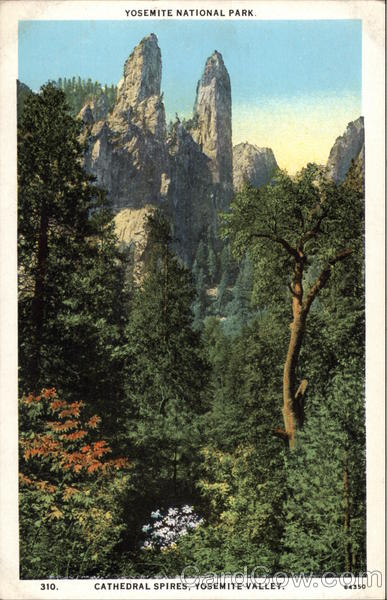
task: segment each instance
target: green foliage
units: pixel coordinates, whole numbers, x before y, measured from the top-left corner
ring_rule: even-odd
[[[267,379],[266,372],[274,368],[273,357],[278,351],[278,339],[271,320],[254,323],[254,327],[245,330],[239,338],[232,339],[224,334],[219,319],[210,318],[206,320],[203,338],[212,368],[210,383],[212,401],[210,410],[206,415],[204,435],[205,442],[201,449],[202,471],[197,485],[200,492],[199,510],[205,517],[206,521],[191,538],[180,540],[177,550],[180,558],[184,556],[186,564],[194,564],[202,571],[240,570],[246,566],[251,572],[257,567],[256,573],[266,570],[273,572],[278,565],[280,542],[283,530],[282,511],[285,485],[282,446],[272,434],[272,430],[279,418],[276,399],[278,390],[271,387],[276,378]]]
[[[308,290],[315,278],[330,259],[338,253],[350,247],[354,258],[362,251],[362,228],[364,208],[361,196],[344,185],[337,186],[327,178],[323,170],[313,164],[309,165],[293,178],[280,170],[270,184],[258,189],[247,186],[232,200],[230,213],[223,215],[223,236],[231,240],[233,254],[241,260],[247,251],[254,266],[254,297],[262,308],[277,304],[283,301],[294,267],[294,260],[291,250],[302,248],[304,254],[303,281],[304,289]]]
[[[20,400],[20,490],[19,494],[20,510],[20,553],[22,578],[72,577],[106,573],[107,559],[111,560],[124,528],[121,516],[120,500],[123,492],[128,485],[128,476],[125,472],[115,474],[127,464],[123,459],[106,460],[106,456],[111,450],[104,440],[99,440],[94,432],[100,420],[96,415],[87,420],[82,419],[83,404],[78,402],[69,403],[59,399],[54,389],[44,389],[41,395],[24,397]]]
[[[53,85],[43,87],[41,93],[28,98],[18,132],[18,185],[19,235],[18,245],[19,277],[20,386],[22,390],[37,389],[46,381],[56,382],[59,390],[63,390],[68,398],[88,400],[98,404],[98,411],[107,400],[107,416],[115,411],[114,401],[120,394],[115,374],[120,367],[114,351],[120,344],[125,317],[124,265],[117,250],[112,218],[103,192],[96,187],[81,166],[82,148],[78,140],[79,124],[69,114],[64,94]]]
[[[33,92],[26,85],[17,80],[17,115],[18,121],[19,121],[21,117],[24,110],[24,106],[26,101],[28,97]]]
[[[155,209],[146,223],[147,244],[142,273],[127,292],[125,255],[118,253],[112,218],[105,195],[83,171],[79,123],[69,115],[78,113],[86,99],[101,97],[101,84],[74,78],[45,86],[38,95],[27,94],[19,111],[18,149],[20,389],[35,393],[20,400],[20,477],[21,577],[52,577],[178,575],[188,563],[203,572],[247,570],[256,574],[277,571],[359,571],[365,567],[364,298],[363,183],[359,164],[354,164],[340,187],[327,180],[322,170],[311,164],[294,178],[279,172],[270,185],[258,190],[247,186],[232,202],[230,213],[223,216],[223,235],[230,239],[222,244],[210,229],[201,238],[190,272],[172,252],[173,242],[169,224],[162,212]],[[281,423],[282,376],[289,335],[290,291],[295,256],[285,246],[300,248],[306,253],[302,284],[307,293],[332,255],[350,247],[352,257],[331,267],[329,286],[321,290],[309,314],[298,367],[308,379],[304,428],[297,432],[297,449],[290,455],[274,431]],[[179,507],[188,502],[203,519],[199,527],[167,548],[141,549],[146,535],[142,529],[152,510]],[[51,388],[36,394],[46,382],[56,382],[63,402]],[[117,91],[112,87],[103,91],[111,105]],[[130,475],[123,469],[128,460],[115,458],[123,454],[130,462]],[[97,435],[98,412],[104,417]]]
[[[103,96],[106,103],[107,111],[111,110],[116,100],[117,92],[117,86],[115,85],[108,86],[107,84],[102,85],[98,82],[92,82],[91,78],[86,79],[76,78],[75,77],[71,78],[60,78],[55,83],[58,88],[64,92],[70,111],[71,115],[76,117],[87,101],[92,100],[97,100]]]
[[[365,570],[365,447],[364,374],[361,365],[354,360],[339,366],[324,396],[317,395],[311,399],[305,428],[299,435],[299,449],[296,455],[288,457],[287,471],[288,475],[288,499],[286,503],[286,525],[281,563],[285,570],[313,572],[317,574],[330,571],[337,573],[347,571],[356,573]],[[346,512],[348,521],[346,526]]]
[[[306,405],[306,420],[304,430],[298,433],[298,454],[287,458],[288,499],[286,503],[287,522],[283,543],[282,567],[287,570],[323,572],[328,571],[340,572],[347,571],[357,572],[366,569],[365,529],[365,443],[364,376],[365,327],[364,318],[364,248],[360,247],[350,263],[338,265],[332,277],[329,288],[323,291],[320,302],[310,318],[302,359],[302,370],[311,382]],[[362,200],[361,174],[355,164],[349,172],[343,188],[355,208]],[[345,477],[349,483],[345,492]],[[349,523],[346,527],[346,512]]]
[[[194,564],[201,572],[212,571],[219,572],[224,571],[235,572],[246,568],[257,575],[270,572],[274,573],[278,566],[278,554],[282,525],[283,484],[281,470],[273,471],[268,478],[269,469],[275,464],[263,463],[261,455],[253,445],[243,445],[230,452],[225,452],[204,447],[202,451],[204,473],[205,477],[197,482],[204,500],[208,501],[208,525],[197,530],[192,537],[182,540],[178,544],[179,551],[186,555],[186,564]]]
[[[145,514],[154,508],[155,504],[164,506],[170,502],[178,502],[193,491],[198,459],[197,452],[201,437],[200,421],[204,408],[204,392],[207,376],[207,368],[201,346],[199,333],[193,330],[193,318],[191,307],[194,296],[194,290],[189,272],[170,250],[171,239],[169,225],[160,212],[155,212],[147,221],[149,251],[142,282],[134,294],[130,319],[126,331],[126,342],[121,349],[125,363],[124,375],[126,404],[118,420],[120,431],[120,444],[134,459],[134,477],[138,477],[139,486],[138,517],[132,536],[143,521]]]

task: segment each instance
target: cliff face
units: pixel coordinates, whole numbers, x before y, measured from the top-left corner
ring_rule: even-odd
[[[84,124],[83,139],[87,141],[85,167],[108,192],[116,217],[117,231],[126,245],[136,242],[134,232],[139,230],[138,220],[144,219],[149,207],[162,207],[169,215],[178,253],[188,265],[192,264],[199,241],[209,235],[215,240],[218,226],[218,212],[227,210],[235,189],[238,192],[246,181],[257,187],[267,184],[278,166],[272,150],[245,143],[232,147],[232,107],[230,79],[221,54],[216,51],[208,58],[197,86],[192,119],[181,124],[178,118],[167,134],[161,85],[162,69],[161,54],[156,35],[150,34],[141,41],[126,60],[114,107],[108,115],[106,99],[102,95],[86,104],[79,115]],[[349,124],[343,135],[337,139],[331,151],[326,170],[336,182],[343,181],[353,159],[361,162],[364,168],[364,123],[362,117]],[[220,242],[215,241],[214,251],[221,246]],[[122,238],[123,227],[126,233]]]
[[[330,177],[338,183],[343,181],[351,164],[352,160],[360,160],[364,171],[364,118],[360,117],[355,121],[349,123],[343,135],[337,138],[331,150],[327,163],[327,170]]]
[[[92,110],[82,109],[80,115],[86,126],[85,134],[88,142],[88,150],[85,157],[85,165],[88,171],[95,175],[98,183],[106,189],[111,199],[114,211],[129,207],[140,208],[148,204],[160,205],[165,198],[168,188],[168,159],[165,142],[166,138],[165,113],[162,98],[160,94],[161,72],[161,56],[156,36],[152,34],[142,40],[129,57],[125,64],[123,78],[120,83],[116,102],[112,112],[106,120],[98,120],[98,115],[93,114]]]
[[[217,229],[217,214],[219,210],[225,210],[229,205],[233,194],[232,181],[232,139],[231,116],[231,91],[230,80],[221,55],[216,50],[206,62],[202,78],[198,83],[192,120],[185,127],[177,122],[168,140],[168,146],[171,182],[168,197],[175,227],[175,235],[180,241],[180,254],[189,265],[193,257],[200,238],[209,228],[215,233]]]
[[[123,78],[119,84],[116,102],[110,115],[106,118],[94,103],[88,103],[79,114],[85,125],[83,135],[87,142],[85,165],[88,171],[96,176],[98,183],[107,190],[115,212],[131,208],[125,214],[126,231],[132,231],[127,219],[137,219],[136,211],[148,206],[163,206],[170,216],[178,253],[187,263],[191,262],[201,235],[210,228],[216,231],[218,210],[227,208],[232,196],[231,88],[229,77],[221,56],[217,51],[207,60],[202,77],[198,85],[193,117],[185,127],[177,120],[167,137],[163,100],[161,93],[161,55],[156,36],[152,33],[141,41],[125,62]]]
[[[211,159],[210,166],[213,183],[218,184],[226,191],[232,190],[232,136],[231,113],[231,90],[230,79],[221,55],[216,50],[206,62],[202,78],[198,83],[194,111],[192,134],[193,139],[197,142],[202,152]]]
[[[177,122],[168,140],[168,147],[170,164],[171,182],[168,195],[169,203],[169,208],[172,218],[174,230],[174,237],[178,240],[177,245],[179,253],[185,262],[191,264],[197,244],[202,234],[210,224],[215,224],[217,219],[214,200],[214,189],[210,167],[210,159],[201,152],[200,148],[191,135],[181,124]]]
[[[243,186],[246,182],[250,183],[253,187],[258,187],[268,184],[274,172],[278,167],[273,151],[269,148],[260,148],[254,145],[247,143],[241,143],[233,147],[233,182],[235,191],[240,191]]]

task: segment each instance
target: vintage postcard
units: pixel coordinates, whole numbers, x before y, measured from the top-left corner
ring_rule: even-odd
[[[384,2],[372,1],[123,1],[1,2],[1,434],[1,599],[75,598],[373,598],[385,598],[384,483]]]

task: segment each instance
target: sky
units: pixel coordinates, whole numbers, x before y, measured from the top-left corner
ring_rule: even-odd
[[[139,20],[132,21],[19,21],[19,56],[18,79],[36,91],[48,80],[77,76],[109,84],[118,83],[122,76],[124,62],[138,42],[152,31],[157,35],[162,57],[162,91],[168,120],[179,114],[180,118],[191,116],[197,82],[200,78],[207,58],[216,50],[221,52],[231,80],[233,116],[233,144],[247,141],[261,147],[271,147],[280,167],[294,173],[308,162],[325,163],[335,139],[343,133],[349,121],[354,120],[361,114],[361,20],[269,21],[247,20]]]

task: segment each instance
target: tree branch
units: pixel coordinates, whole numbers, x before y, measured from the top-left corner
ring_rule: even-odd
[[[292,295],[292,296],[297,297],[298,297],[298,296],[293,289],[291,283],[287,282],[289,283],[287,284],[290,291]]]
[[[331,274],[331,270],[334,265],[338,262],[344,260],[353,253],[353,249],[347,248],[339,253],[329,260],[326,266],[315,281],[306,297],[304,309],[307,313],[309,310],[312,303],[319,292],[326,284]]]
[[[301,239],[301,245],[302,245],[314,237],[316,237],[320,231],[321,224],[324,219],[327,215],[328,214],[324,211],[317,221],[316,225],[310,230],[303,235]]]
[[[272,432],[274,436],[278,437],[283,440],[287,443],[289,442],[289,434],[283,429],[279,428],[275,428]]]
[[[268,239],[283,246],[290,255],[294,257],[298,262],[300,259],[299,253],[298,253],[296,248],[292,247],[287,241],[279,236],[273,234],[262,232],[255,232],[250,235],[250,238],[259,238]]]

